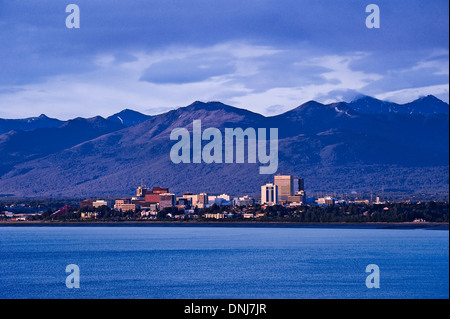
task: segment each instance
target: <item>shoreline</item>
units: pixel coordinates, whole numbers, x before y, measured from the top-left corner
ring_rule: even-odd
[[[244,222],[240,221],[234,222],[222,222],[206,221],[202,222],[184,221],[122,221],[118,222],[98,221],[74,222],[46,221],[0,221],[0,227],[28,227],[32,226],[39,227],[224,227],[270,228],[338,228],[381,229],[416,229],[439,230],[449,230],[449,223],[419,223],[409,222],[397,223],[385,222],[363,223],[310,223],[288,222],[282,222],[276,221],[272,222],[262,221],[252,221]]]

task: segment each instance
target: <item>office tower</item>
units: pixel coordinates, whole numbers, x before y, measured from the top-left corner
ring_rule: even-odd
[[[302,178],[294,177],[293,180],[293,184],[294,188],[293,190],[293,194],[296,194],[301,191],[304,191],[304,179]]]
[[[278,200],[281,201],[286,202],[288,199],[288,197],[294,195],[294,177],[290,175],[281,175],[279,174],[274,177],[274,184],[277,186],[278,190]]]
[[[159,206],[160,210],[163,210],[165,208],[167,208],[174,207],[176,202],[175,194],[165,193],[161,193],[163,194],[159,194],[160,199],[159,200]]]
[[[305,190],[304,185],[304,179],[302,178],[298,178],[297,181],[298,179],[297,183],[298,187],[298,191],[303,191]]]
[[[261,203],[262,205],[266,204],[271,205],[277,205],[278,203],[278,195],[279,191],[278,190],[278,186],[273,184],[267,184],[262,186],[261,187]]]
[[[139,186],[136,191],[136,196],[139,197],[145,197],[146,191],[147,193],[147,188],[143,186]]]

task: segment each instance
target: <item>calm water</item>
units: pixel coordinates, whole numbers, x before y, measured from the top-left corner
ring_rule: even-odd
[[[0,298],[158,298],[179,299],[228,298],[232,299],[253,298],[282,299],[315,298],[449,298],[449,234],[446,230],[344,229],[310,228],[225,228],[203,227],[0,227]],[[66,276],[65,269],[68,264],[77,264],[80,269],[80,289],[68,289],[65,284]],[[377,264],[380,268],[380,289],[368,289],[365,284],[367,274],[365,270],[368,264]]]

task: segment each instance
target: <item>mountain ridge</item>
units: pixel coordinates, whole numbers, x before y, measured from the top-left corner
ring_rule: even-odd
[[[177,165],[171,162],[169,154],[174,142],[168,137],[174,128],[183,127],[191,131],[193,120],[201,120],[203,129],[214,126],[223,132],[223,128],[265,128],[276,127],[279,131],[279,172],[304,176],[308,190],[368,191],[383,188],[407,192],[448,193],[448,114],[373,113],[356,112],[344,102],[328,104],[311,101],[280,115],[269,117],[243,109],[239,109],[219,102],[196,102],[187,106],[150,117],[140,123],[130,126],[98,117],[83,122],[91,130],[98,129],[101,122],[110,129],[78,143],[64,146],[54,151],[13,163],[0,174],[0,194],[12,194],[25,197],[98,196],[124,196],[133,192],[143,178],[150,185],[165,185],[175,192],[250,193],[257,193],[259,186],[273,178],[259,174],[259,164],[193,164]],[[4,134],[0,136],[0,149],[5,146],[9,136]],[[78,118],[71,123],[76,123],[83,120]],[[38,130],[26,132],[32,135]],[[57,129],[64,129],[66,123]],[[6,151],[9,156],[15,155]]]
[[[436,111],[432,112],[421,109],[416,114],[430,115],[431,114],[449,114],[449,104],[432,95],[424,96],[410,102],[402,104],[377,99],[370,96],[362,95],[357,98],[349,102],[341,101],[325,104],[312,100],[305,102],[294,108],[278,115],[268,116],[269,118],[292,112],[296,110],[308,107],[312,105],[325,106],[345,106],[350,110],[366,113],[362,108],[357,105],[360,103],[373,103],[404,108],[403,111],[408,110],[414,106],[422,104],[431,104],[438,108],[440,112]],[[139,124],[155,116],[165,114],[149,115],[127,108],[121,111],[105,118],[108,120],[118,122],[128,127],[134,125]],[[41,115],[34,117],[15,119],[8,119],[0,118],[0,134],[6,133],[5,123],[21,123],[25,126],[35,121],[44,120],[54,121],[56,125],[68,122],[54,118],[51,118],[44,114]],[[212,106],[215,108],[231,108],[238,112],[258,114],[264,116],[264,115],[250,111],[249,110],[228,105],[218,101],[200,102],[202,101],[195,101],[187,106],[177,108],[174,110],[185,109],[199,109]],[[14,130],[28,130],[36,128],[49,127],[44,124],[38,124],[35,128],[32,124],[24,129],[14,128]],[[381,108],[372,110],[373,114],[384,113],[385,108]],[[132,117],[127,119],[128,123],[123,123],[124,119],[119,117]]]

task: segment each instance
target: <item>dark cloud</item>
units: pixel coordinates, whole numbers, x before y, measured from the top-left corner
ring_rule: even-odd
[[[396,72],[389,72],[385,73],[382,79],[371,82],[365,87],[363,89],[367,94],[372,95],[379,94],[388,91],[393,91],[411,88],[423,87],[437,85],[448,84],[448,74],[435,75],[435,69],[407,69]]]
[[[72,75],[91,74],[109,66],[119,73],[122,64],[137,61],[138,54],[153,56],[170,49],[180,50],[182,58],[167,57],[151,65],[143,65],[139,85],[147,82],[159,84],[184,84],[204,81],[216,76],[227,77],[227,87],[217,89],[231,99],[246,94],[260,94],[276,88],[328,87],[323,97],[349,97],[355,89],[367,94],[448,83],[448,74],[440,73],[435,65],[448,62],[449,30],[449,2],[445,0],[424,1],[420,0],[377,0],[381,13],[381,29],[370,30],[365,27],[365,4],[359,0],[334,1],[330,0],[303,1],[295,0],[142,0],[126,1],[118,0],[104,1],[76,0],[81,12],[81,29],[66,29],[65,24],[67,3],[57,0],[9,0],[0,2],[0,86],[7,87],[39,83],[62,76],[67,80]],[[332,88],[349,79],[341,79],[338,71],[333,65],[325,67],[311,62],[312,57],[350,56],[361,51],[361,58],[351,60],[348,69],[366,74],[372,73],[380,76],[378,80],[369,79],[367,87]],[[186,48],[206,49],[225,43],[245,43],[255,46],[263,46],[281,52],[245,58],[237,57],[225,51],[196,55],[183,54]],[[98,57],[113,57],[113,61],[106,66],[98,64]],[[251,65],[255,72],[244,72],[237,62]],[[333,78],[323,76],[330,70],[334,71]],[[3,96],[12,92],[0,91]],[[221,93],[210,92],[213,96]]]

